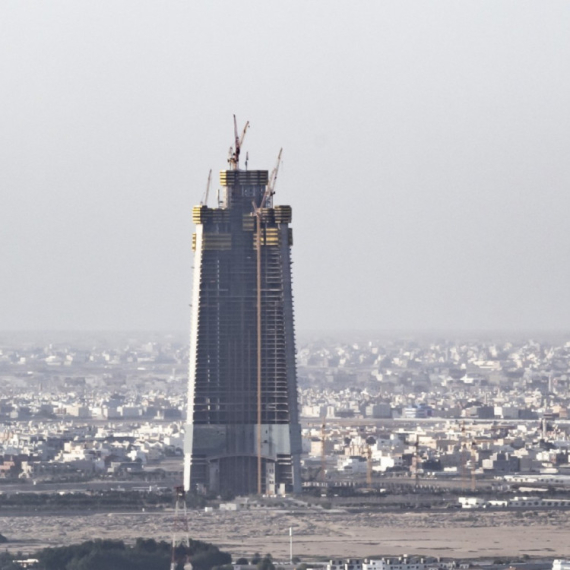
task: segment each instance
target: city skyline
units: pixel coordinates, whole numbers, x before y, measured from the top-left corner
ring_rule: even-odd
[[[0,3],[0,196],[0,570],[98,570],[102,567],[207,570],[570,570],[567,547],[570,517],[570,235],[568,226],[570,151],[570,3],[563,0],[438,0],[362,0],[358,4],[319,0],[166,3],[114,0],[26,3],[10,0]]]

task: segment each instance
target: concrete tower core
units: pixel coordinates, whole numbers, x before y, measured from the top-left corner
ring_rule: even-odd
[[[297,403],[297,389],[290,249],[292,245],[291,210],[289,206],[273,206],[267,170],[240,170],[221,170],[220,181],[223,191],[217,208],[195,206],[192,217],[197,229],[193,237],[194,262],[189,373],[188,416],[186,428],[184,485],[186,490],[205,490],[238,494],[300,492],[300,465],[301,440]]]

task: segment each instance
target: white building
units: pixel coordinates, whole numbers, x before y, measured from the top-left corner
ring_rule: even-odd
[[[429,564],[426,559],[421,558],[405,557],[399,557],[397,558],[392,558],[370,559],[362,565],[362,570],[427,570],[429,566],[431,568],[434,564]]]
[[[367,459],[363,457],[357,456],[351,456],[339,460],[337,466],[338,470],[344,473],[351,474],[365,474],[367,471]]]
[[[66,407],[66,413],[71,416],[81,418],[86,418],[90,417],[90,411],[88,407],[79,405],[70,405]]]
[[[481,508],[487,503],[484,499],[476,497],[459,497],[458,501],[463,509]]]
[[[327,570],[363,570],[363,564],[361,559],[331,559],[327,565]]]

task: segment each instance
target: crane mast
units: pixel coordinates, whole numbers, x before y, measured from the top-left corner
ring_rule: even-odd
[[[367,450],[366,454],[367,460],[367,484],[368,488],[372,488],[372,450],[370,444],[367,444]]]
[[[234,141],[235,147],[230,147],[229,154],[228,162],[232,170],[239,170],[239,159],[244,139],[246,134],[249,127],[249,121],[246,122],[240,137],[238,134],[237,124],[237,120],[235,115],[233,115],[234,123]]]
[[[271,207],[272,203],[272,197],[275,193],[275,187],[280,166],[281,162],[283,149],[281,148],[278,154],[276,165],[270,174],[267,186],[260,207],[263,208],[267,206]]]
[[[212,169],[210,169],[207,181],[206,189],[205,192],[204,197],[200,203],[202,205],[206,205],[207,207],[209,194],[211,183]]]
[[[262,345],[262,274],[261,263],[262,253],[261,248],[262,238],[261,240],[262,228],[261,211],[265,206],[268,197],[273,194],[281,157],[282,149],[281,149],[278,156],[277,164],[272,173],[267,185],[266,189],[259,208],[254,201],[252,202],[253,210],[253,214],[256,219],[256,234],[255,238],[256,250],[256,275],[257,335],[257,421],[258,429],[257,452],[257,482],[258,494],[262,493],[262,449],[261,440],[262,418],[261,410],[262,408],[262,361],[261,357]],[[236,140],[236,151],[233,156],[235,157],[234,167],[237,168],[239,164],[239,151],[249,125],[249,121],[245,124],[241,139],[238,140],[237,133],[237,127],[234,114],[234,129]]]
[[[322,482],[326,482],[326,416],[323,416],[322,420],[321,429],[321,462],[320,479]]]

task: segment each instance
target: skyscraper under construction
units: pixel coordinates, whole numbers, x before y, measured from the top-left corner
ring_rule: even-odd
[[[235,137],[235,148],[230,151],[230,168],[220,172],[221,193],[215,209],[203,204],[192,209],[196,231],[193,236],[194,264],[190,350],[188,414],[185,449],[185,488],[238,494],[299,492],[300,488],[299,455],[302,449],[297,404],[297,390],[290,250],[292,245],[291,207],[273,205],[273,193],[280,160],[273,171],[239,169],[239,154],[247,124],[241,138]]]

